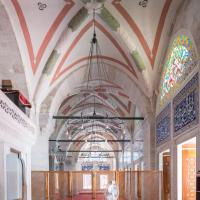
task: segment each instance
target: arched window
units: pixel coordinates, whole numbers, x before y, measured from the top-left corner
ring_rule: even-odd
[[[136,129],[141,126],[142,122],[141,120],[135,120],[134,123],[135,129]],[[142,116],[140,111],[138,107],[136,107],[135,110],[135,116],[137,117],[141,117]]]
[[[192,70],[194,67],[194,62],[196,59],[196,54],[193,42],[192,41],[188,36],[184,35],[178,35],[173,42],[171,47],[168,52],[164,66],[161,81],[159,98],[159,102],[160,106],[161,106],[170,100],[171,98],[180,86],[182,82],[186,77]]]

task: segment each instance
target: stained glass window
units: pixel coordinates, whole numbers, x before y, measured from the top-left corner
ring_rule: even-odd
[[[162,106],[171,99],[171,98],[180,86],[182,82],[185,78],[192,70],[194,67],[194,62],[196,59],[196,55],[194,46],[192,41],[188,36],[184,35],[179,35],[173,42],[171,47],[169,51],[168,52],[164,66],[161,81],[159,100],[160,106]]]

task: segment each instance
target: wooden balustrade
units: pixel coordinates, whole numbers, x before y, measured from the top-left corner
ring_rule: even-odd
[[[68,188],[67,186],[68,193],[68,197],[72,198],[72,172],[67,172],[68,174],[67,178],[68,176]]]
[[[49,173],[47,172],[45,172],[45,199],[48,200],[49,200]]]
[[[90,174],[92,182],[91,186],[91,199],[97,199],[97,196],[101,191],[104,195],[104,191],[100,187],[100,175],[107,175],[109,183],[114,179],[119,188],[119,200],[127,200],[131,199],[142,200],[158,200],[163,198],[159,196],[162,194],[162,184],[160,184],[162,181],[162,173],[158,171],[134,171],[130,169],[123,171],[69,171],[47,171],[43,172],[33,171],[32,174],[32,200],[44,199],[49,200],[59,199],[62,200],[72,200],[80,193],[84,191],[83,184],[83,174]]]

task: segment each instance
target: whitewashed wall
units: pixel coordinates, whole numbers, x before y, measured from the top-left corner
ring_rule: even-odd
[[[47,134],[43,134],[45,135],[38,135],[36,142],[33,146],[32,148],[31,155],[32,171],[36,171],[47,170],[48,172],[49,168],[49,143],[48,141],[49,139]]]
[[[35,126],[27,116],[15,105],[0,91],[0,148],[0,200],[7,200],[6,194],[7,196],[6,169],[6,156],[11,152],[11,148],[17,151],[21,154],[21,158],[25,161],[25,177],[26,187],[27,193],[26,191],[27,200],[31,200],[31,147],[34,143],[37,135]]]

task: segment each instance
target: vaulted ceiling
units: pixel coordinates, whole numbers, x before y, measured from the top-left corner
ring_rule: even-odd
[[[160,70],[170,36],[175,15],[181,1],[182,0],[97,0],[95,5],[97,8],[104,3],[104,7],[97,10],[95,22],[92,15],[92,9],[94,6],[90,0],[34,0],[30,1],[22,0],[2,0],[1,10],[8,14],[7,24],[12,26],[17,43],[26,79],[28,94],[30,100],[38,117],[37,121],[41,127],[46,126],[49,131],[53,127],[57,130],[55,134],[59,135],[60,130],[64,131],[62,127],[63,122],[51,123],[51,115],[56,114],[70,115],[79,113],[84,110],[91,114],[92,100],[94,94],[99,101],[97,109],[100,114],[103,109],[109,113],[118,116],[133,116],[136,105],[144,115],[150,98],[154,95],[154,91],[158,89],[158,85],[160,77]],[[101,87],[104,91],[98,91],[98,87],[94,80],[93,89],[95,94],[88,91],[81,92],[81,87],[85,84],[84,77],[93,30],[93,23],[95,23],[96,29],[98,39],[102,53],[102,58],[106,65],[110,81],[103,82]],[[10,70],[13,75],[13,79],[15,79],[17,72]],[[14,35],[9,30],[7,34]],[[84,102],[81,101],[83,95],[84,97]],[[18,51],[17,47],[13,51]],[[20,83],[24,84],[25,80]],[[109,124],[113,126],[118,125]]]

